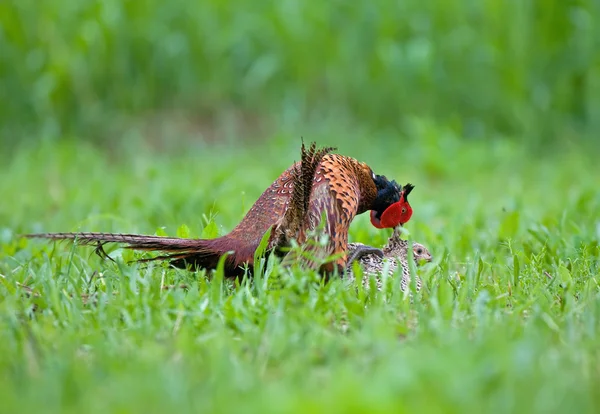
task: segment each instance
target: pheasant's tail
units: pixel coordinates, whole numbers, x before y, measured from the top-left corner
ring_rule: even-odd
[[[79,232],[74,232],[70,233],[49,233],[29,234],[23,235],[23,237],[32,238],[41,238],[55,240],[73,240],[82,245],[93,245],[109,243],[117,243],[124,244],[124,247],[139,250],[178,251],[184,251],[199,247],[198,243],[201,240],[155,236],[115,233]]]
[[[81,245],[97,246],[95,251],[102,257],[108,257],[102,247],[108,243],[115,243],[122,244],[124,248],[136,250],[161,252],[166,254],[150,258],[140,259],[139,262],[146,262],[160,260],[166,260],[176,267],[185,267],[189,265],[195,268],[200,267],[210,269],[215,268],[219,259],[226,250],[219,245],[223,243],[223,238],[217,239],[191,239],[116,233],[74,232],[72,233],[43,233],[22,235],[28,238],[41,238],[55,240],[72,240]]]

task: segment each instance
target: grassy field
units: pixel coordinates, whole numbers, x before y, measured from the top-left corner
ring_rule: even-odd
[[[415,213],[407,227],[411,238],[427,245],[436,259],[419,271],[426,285],[411,303],[394,285],[384,292],[365,293],[338,279],[323,285],[316,275],[296,269],[285,271],[274,264],[256,282],[234,287],[218,278],[157,267],[145,268],[124,263],[134,256],[129,252],[112,251],[117,263],[100,260],[90,249],[19,239],[17,233],[37,231],[116,231],[214,237],[231,229],[274,178],[298,157],[299,137],[274,136],[261,145],[190,145],[184,155],[141,148],[108,152],[82,142],[20,147],[0,168],[0,274],[0,373],[2,412],[281,412],[503,412],[507,413],[596,412],[600,406],[600,356],[599,221],[598,165],[587,152],[573,147],[536,156],[511,141],[464,142],[450,131],[416,123],[412,133],[382,146],[369,144],[362,131],[313,137],[322,145],[339,145],[339,151],[370,163],[376,171],[417,186],[411,198]],[[390,233],[371,228],[366,214],[353,222],[350,239],[380,246]],[[188,284],[188,289],[161,289],[165,285]]]
[[[600,408],[600,291],[599,284],[600,194],[598,190],[600,118],[600,2],[589,0],[484,0],[356,0],[351,3],[308,0],[125,1],[121,0],[0,0],[0,408],[0,412],[255,412],[291,413],[322,412],[501,413],[598,412]],[[393,284],[384,293],[357,291],[344,280],[322,284],[316,274],[267,262],[258,280],[235,287],[216,276],[126,264],[136,255],[118,249],[110,252],[117,263],[99,260],[91,248],[24,240],[17,234],[46,231],[97,231],[213,237],[231,230],[267,186],[299,156],[300,137],[368,162],[377,173],[417,185],[410,199],[415,212],[407,227],[411,238],[428,246],[435,260],[418,270],[425,286],[410,302]],[[381,247],[391,232],[373,229],[366,214],[353,221],[350,239]]]

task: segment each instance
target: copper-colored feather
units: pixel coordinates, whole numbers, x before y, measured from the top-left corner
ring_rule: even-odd
[[[327,150],[313,154],[310,149],[305,155],[303,147],[303,164],[300,176],[295,182],[307,189],[310,182],[310,191],[305,193],[299,202],[290,205],[278,227],[285,236],[276,240],[280,247],[294,237],[301,244],[306,243],[309,233],[322,225],[326,234],[329,238],[328,244],[323,248],[318,247],[317,243],[311,243],[305,246],[308,253],[323,259],[332,255],[341,256],[333,262],[325,263],[319,270],[324,273],[332,273],[336,269],[341,273],[345,267],[349,225],[353,219],[370,208],[377,197],[378,191],[372,170],[367,165],[352,158],[336,154],[329,154]],[[313,264],[311,260],[305,260],[294,256],[292,259],[301,260],[309,265]],[[293,216],[294,220],[285,220]]]
[[[334,150],[334,147],[328,147],[317,149],[315,143],[312,143],[308,151],[302,141],[301,152],[301,159],[300,163],[295,164],[293,168],[293,188],[290,202],[282,218],[275,225],[269,244],[269,248],[283,248],[289,246],[291,239],[299,237],[308,215],[315,174],[324,156]]]

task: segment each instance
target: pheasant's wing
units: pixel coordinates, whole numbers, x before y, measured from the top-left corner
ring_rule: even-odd
[[[333,153],[323,158],[320,166],[316,172],[308,212],[302,233],[302,237],[306,237],[308,231],[317,229],[321,224],[329,239],[323,253],[330,255],[342,255],[335,260],[338,270],[342,271],[346,264],[346,254],[348,242],[348,230],[351,222],[357,214],[360,197],[360,186],[354,170],[347,165],[345,157]],[[333,271],[333,263],[325,267],[324,271]],[[325,223],[321,222],[324,217]]]

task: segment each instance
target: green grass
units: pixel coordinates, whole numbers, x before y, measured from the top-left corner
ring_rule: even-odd
[[[315,274],[297,269],[287,271],[274,264],[257,281],[236,287],[205,274],[124,264],[134,254],[115,249],[116,263],[100,260],[91,249],[19,239],[17,233],[40,231],[116,231],[214,237],[231,229],[274,178],[299,156],[299,137],[275,136],[257,145],[189,145],[183,153],[158,152],[142,147],[109,152],[84,143],[22,146],[0,166],[0,282],[0,398],[4,412],[310,412],[503,412],[507,413],[596,412],[600,406],[600,297],[599,278],[600,198],[596,184],[600,169],[589,152],[577,147],[534,154],[507,140],[463,142],[449,130],[426,122],[415,122],[410,133],[395,139],[372,137],[386,146],[369,144],[366,131],[315,133],[303,138],[339,146],[339,151],[368,162],[377,172],[417,186],[410,199],[416,213],[407,225],[411,237],[429,247],[436,260],[419,270],[425,286],[410,303],[394,286],[382,293],[358,291],[339,279],[323,285]],[[372,228],[365,213],[353,222],[350,239],[380,246],[390,233]],[[163,290],[160,286],[186,284],[190,288]],[[94,296],[85,304],[82,294]]]
[[[588,1],[430,1],[357,0],[352,3],[290,0],[135,1],[9,0],[0,3],[0,390],[1,412],[132,412],[153,411],[326,412],[597,412],[600,405],[599,274],[600,207],[598,149],[600,94],[599,2]],[[315,274],[270,263],[256,281],[236,287],[217,278],[164,268],[126,265],[133,253],[113,250],[117,264],[99,259],[90,248],[18,239],[18,233],[86,230],[213,237],[231,230],[261,193],[299,154],[300,136],[366,161],[380,174],[417,185],[410,199],[416,213],[405,228],[432,251],[435,261],[419,270],[425,286],[410,302],[393,286],[383,293],[365,292],[338,280],[323,285]],[[381,246],[390,234],[372,227],[366,214],[354,220],[350,240]],[[188,286],[164,291],[163,285]]]

